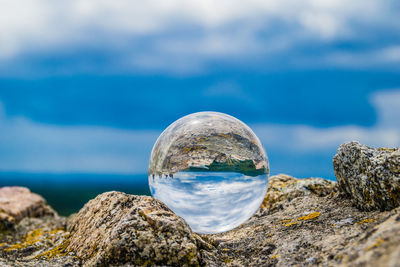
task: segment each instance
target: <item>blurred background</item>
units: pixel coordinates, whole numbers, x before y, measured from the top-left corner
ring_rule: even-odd
[[[400,2],[388,0],[323,0],[275,0],[271,1],[205,0],[154,0],[140,1],[114,0],[60,1],[40,0],[0,1],[0,186],[21,185],[41,194],[63,215],[76,211],[89,199],[104,191],[116,190],[137,194],[149,194],[146,173],[152,146],[163,129],[180,117],[197,111],[220,111],[236,117],[249,125],[260,138],[270,159],[271,174],[285,173],[298,177],[321,177],[335,180],[331,159],[342,142],[356,140],[367,145],[393,147],[400,144]]]

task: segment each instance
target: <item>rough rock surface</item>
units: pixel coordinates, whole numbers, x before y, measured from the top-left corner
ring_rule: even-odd
[[[78,266],[80,261],[65,249],[68,243],[69,233],[65,231],[65,218],[54,216],[44,216],[46,217],[34,218],[27,217],[23,219],[11,229],[0,231],[0,266]]]
[[[176,215],[162,203],[150,197],[129,195],[119,192],[108,192],[100,195],[86,204],[79,213],[72,217],[67,227],[71,234],[69,241],[68,249],[74,252],[83,261],[85,266],[110,266],[128,263],[135,265],[158,265],[191,266],[199,265],[197,242],[193,233],[185,221]]]
[[[343,265],[356,266],[400,266],[400,211],[398,207],[397,209],[390,213],[389,217],[379,224],[378,224],[364,232],[355,242],[350,243],[343,252]]]
[[[361,144],[357,142],[344,143],[339,147],[338,151],[333,160],[334,169],[340,189],[350,197],[355,205],[364,210],[372,210],[376,209],[383,210],[390,210],[400,205],[400,148],[394,149],[380,148],[376,149]]]
[[[17,222],[26,217],[39,217],[47,215],[53,216],[56,215],[55,211],[47,205],[45,200],[40,196],[36,194],[31,192],[28,188],[20,187],[14,186],[16,187],[4,187],[0,188],[0,229],[6,229],[11,227]]]
[[[335,183],[317,178],[312,178],[303,180],[284,175],[280,175],[271,178],[264,206],[250,219],[239,227],[225,233],[209,235],[198,235],[192,232],[187,224],[160,202],[150,197],[129,195],[117,192],[104,193],[87,203],[81,211],[67,219],[56,216],[48,216],[37,218],[26,217],[9,229],[0,231],[0,266],[136,266],[141,265],[172,266],[189,265],[212,266],[386,266],[400,266],[400,207],[389,211],[372,210],[368,211],[358,209],[347,194],[338,190]]]
[[[304,196],[314,195],[319,196],[325,196],[337,191],[337,183],[333,181],[329,181],[321,178],[316,178],[298,179],[288,175],[282,174],[270,177],[268,183],[268,188],[263,203],[261,204],[260,211],[267,209],[273,210],[283,203],[288,202],[297,197]]]
[[[213,235],[202,235],[203,239],[213,245],[212,250],[201,249],[201,257],[206,266],[220,266],[224,265],[243,266],[336,266],[342,263],[348,266],[354,266],[353,262],[357,259],[349,256],[348,245],[351,243],[356,244],[360,243],[363,235],[372,230],[374,226],[382,222],[388,216],[388,212],[381,212],[377,211],[371,212],[359,211],[350,201],[337,194],[321,197],[313,195],[298,197],[287,203],[283,203],[281,209],[269,210],[252,217],[248,222],[237,228],[225,233]],[[360,249],[359,258],[363,257],[364,250]]]

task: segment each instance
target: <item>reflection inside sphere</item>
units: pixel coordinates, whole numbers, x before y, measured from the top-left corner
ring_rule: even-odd
[[[172,124],[160,135],[153,148],[150,160],[148,173],[150,190],[152,195],[163,202],[178,215],[185,219],[194,231],[200,233],[217,233],[230,230],[244,222],[256,212],[264,198],[267,186],[269,167],[266,154],[259,140],[249,127],[235,118],[225,114],[213,112],[200,112],[183,117]]]

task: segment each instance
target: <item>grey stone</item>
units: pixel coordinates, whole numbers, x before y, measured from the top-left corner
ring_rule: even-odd
[[[56,216],[46,216],[35,218],[25,217],[11,229],[0,231],[0,266],[138,266],[142,265],[161,266],[181,266],[189,265],[212,266],[391,266],[399,266],[400,258],[400,207],[389,211],[366,211],[358,209],[347,196],[337,191],[335,183],[318,178],[298,179],[288,176],[281,175],[274,178],[269,192],[275,192],[278,200],[262,212],[258,212],[244,224],[228,232],[217,234],[198,235],[192,232],[186,223],[163,204],[150,197],[129,195],[117,192],[104,193],[87,203],[81,211],[67,219]],[[270,208],[277,204],[280,208]]]
[[[135,265],[159,265],[192,266],[199,265],[197,242],[195,237],[191,230],[184,220],[176,215],[163,204],[157,200],[147,196],[136,196],[118,192],[108,192],[100,195],[90,201],[74,216],[69,220],[68,229],[71,234],[69,241],[68,249],[76,254],[83,262],[85,266],[96,266],[121,265],[127,263]]]
[[[280,175],[273,176],[269,178],[268,187],[265,197],[261,205],[259,212],[263,212],[265,210],[270,210],[279,207],[279,205],[287,203],[295,198],[300,197],[311,195],[322,196],[326,196],[337,191],[337,183],[333,181],[326,180],[321,178],[316,178],[298,179],[288,175],[282,174],[278,174]]]
[[[224,266],[228,264],[232,266],[336,266],[340,264],[347,266],[354,266],[353,262],[362,257],[364,251],[361,247],[355,252],[359,253],[359,258],[347,258],[347,255],[353,255],[353,252],[347,252],[348,246],[357,246],[364,242],[362,238],[370,240],[366,234],[384,221],[391,213],[376,211],[368,212],[359,210],[348,200],[338,193],[334,193],[323,197],[313,194],[299,196],[287,202],[283,201],[281,209],[274,209],[257,214],[244,224],[237,228],[225,233],[210,235],[201,235],[203,239],[212,244],[214,248],[208,250],[200,249],[201,256],[206,266]],[[354,220],[341,223],[350,217]],[[380,266],[378,262],[375,266]]]
[[[376,209],[383,210],[390,210],[400,205],[400,149],[396,148],[392,149],[384,148],[375,149],[356,142],[341,144],[333,160],[334,169],[340,190],[351,198],[353,203],[362,210],[372,210]]]
[[[391,267],[400,266],[400,217],[398,209],[390,215],[387,219],[384,219],[382,223],[378,224],[364,232],[359,238],[348,244],[341,254],[342,256],[342,266],[368,266],[375,267],[373,266]]]

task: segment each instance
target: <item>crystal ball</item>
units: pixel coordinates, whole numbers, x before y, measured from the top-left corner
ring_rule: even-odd
[[[264,198],[268,183],[269,165],[266,153],[259,139],[249,127],[238,119],[222,113],[212,112],[198,112],[181,118],[170,125],[158,138],[153,148],[149,164],[148,175],[149,186],[152,196],[166,204],[171,210],[184,219],[196,233],[218,233],[230,230],[242,224],[256,212]]]

